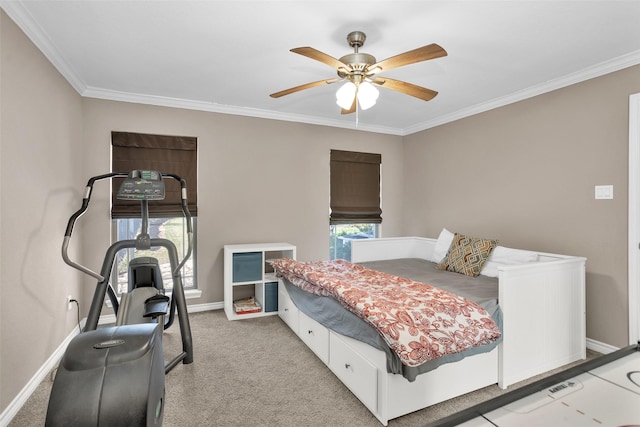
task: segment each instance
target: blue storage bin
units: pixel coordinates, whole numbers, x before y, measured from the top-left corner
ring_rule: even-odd
[[[278,282],[268,282],[264,284],[265,288],[264,303],[264,312],[271,312],[278,311]]]
[[[262,252],[249,252],[245,253],[233,253],[233,282],[236,283],[262,280]]]

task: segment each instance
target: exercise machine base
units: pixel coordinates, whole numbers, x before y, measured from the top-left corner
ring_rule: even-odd
[[[113,426],[120,425],[161,426],[164,402],[164,359],[162,345],[162,325],[155,323],[146,323],[103,328],[80,334],[72,340],[57,370],[47,413],[46,426],[71,425],[97,425]]]

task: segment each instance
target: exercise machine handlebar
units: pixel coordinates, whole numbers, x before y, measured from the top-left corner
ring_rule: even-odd
[[[129,176],[125,173],[110,173],[92,177],[88,180],[81,206],[70,218],[67,225],[62,246],[62,258],[66,264],[82,272],[95,278],[101,282],[105,279],[103,276],[84,266],[71,260],[68,255],[68,248],[75,223],[79,217],[83,215],[87,211],[93,188],[94,183],[99,180],[122,176],[123,177]]]
[[[180,263],[179,263],[174,272],[174,276],[181,270],[191,255],[192,254],[193,242],[192,217],[188,208],[187,197],[187,185],[185,180],[177,175],[173,174],[162,174],[163,177],[167,176],[172,178],[176,180],[180,183],[181,187],[181,204],[182,210],[186,220],[188,243],[187,252]]]
[[[101,180],[121,177],[125,178],[129,176],[129,173],[119,172],[114,172],[92,177],[88,180],[81,206],[70,218],[67,225],[62,246],[62,258],[66,264],[90,276],[95,278],[100,282],[104,281],[104,276],[70,259],[68,255],[68,248],[75,223],[79,217],[83,215],[88,209],[94,183]],[[188,240],[188,247],[187,252],[182,260],[175,269],[174,274],[176,274],[180,271],[191,255],[192,251],[193,241],[192,218],[188,208],[187,197],[187,190],[186,181],[177,175],[161,173],[161,178],[171,178],[179,182],[181,187],[181,207],[186,220]]]

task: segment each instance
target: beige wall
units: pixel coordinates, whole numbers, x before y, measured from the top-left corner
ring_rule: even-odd
[[[288,242],[297,246],[298,259],[328,259],[329,152],[331,148],[381,153],[383,164],[383,233],[391,235],[400,235],[402,225],[403,149],[400,137],[255,118],[90,99],[83,99],[84,141],[91,155],[86,158],[84,172],[89,176],[110,171],[110,134],[112,130],[194,136],[198,138],[199,155],[198,176],[198,284],[203,293],[202,298],[188,301],[190,305],[223,301],[223,244],[263,242]],[[87,265],[99,265],[109,241],[108,200],[108,186],[103,186],[94,193],[93,214],[82,219],[91,231],[91,239],[84,242]]]
[[[82,164],[82,110],[81,97],[53,67],[4,13],[0,11],[0,194],[1,198],[0,217],[0,411],[5,409],[76,325],[76,311],[66,311],[66,296],[80,294],[79,277],[63,264],[60,254],[60,248],[71,206],[78,206],[84,178],[78,165]]]
[[[527,100],[405,137],[405,231],[409,234],[436,236],[442,227],[482,237],[497,238],[506,246],[582,256],[587,257],[587,336],[591,339],[619,347],[628,345],[627,219],[628,163],[628,113],[629,95],[640,91],[640,65]],[[594,200],[594,185],[614,185],[614,200]]]

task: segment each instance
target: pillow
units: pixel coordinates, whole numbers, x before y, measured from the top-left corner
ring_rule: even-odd
[[[490,277],[498,277],[498,266],[503,265],[516,265],[526,263],[537,262],[539,257],[537,252],[515,249],[499,246],[497,246],[493,251],[482,269],[480,274]]]
[[[492,240],[470,237],[459,233],[455,233],[454,238],[447,254],[443,260],[437,266],[438,269],[460,273],[468,276],[475,277],[479,275],[483,267],[493,250],[498,244],[498,240]]]
[[[433,252],[430,260],[435,263],[440,263],[445,257],[454,238],[454,233],[450,232],[445,228],[443,228],[438,238]]]

